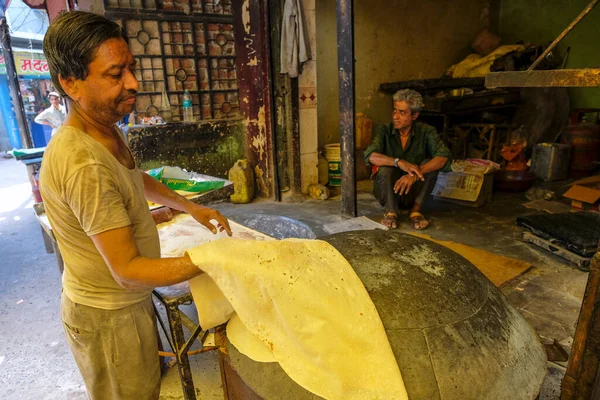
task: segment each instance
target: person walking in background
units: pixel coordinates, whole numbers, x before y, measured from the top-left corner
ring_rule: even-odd
[[[61,96],[56,92],[50,92],[48,96],[51,106],[43,111],[35,117],[34,121],[39,124],[44,125],[49,125],[52,129],[52,136],[56,133],[57,129],[62,125],[66,118],[66,112],[65,108],[61,103]]]

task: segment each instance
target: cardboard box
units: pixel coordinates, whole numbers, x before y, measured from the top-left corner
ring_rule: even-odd
[[[590,211],[599,212],[600,200],[600,175],[597,175],[574,182],[571,187],[563,196],[567,198],[571,199],[571,211]]]
[[[481,174],[473,174],[462,172],[440,172],[436,184],[432,192],[434,198],[462,205],[474,207],[480,207],[491,201],[493,185],[493,173]]]

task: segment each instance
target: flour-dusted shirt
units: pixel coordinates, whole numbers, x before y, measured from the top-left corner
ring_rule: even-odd
[[[44,201],[45,209],[64,261],[64,270],[62,280],[64,294],[73,302],[95,308],[114,310],[145,301],[151,293],[150,288],[123,289],[114,279],[109,268],[90,237],[109,230],[131,226],[140,256],[151,258],[160,258],[160,244],[157,230],[144,195],[144,185],[141,172],[136,167],[129,169],[124,166],[101,144],[84,132],[69,126],[62,126],[47,146],[42,163],[39,182],[40,191]]]
[[[46,109],[39,114],[35,117],[34,121],[39,124],[44,124],[44,122],[50,123],[54,127],[52,130],[52,136],[56,133],[57,129],[63,124],[66,118],[66,111],[64,106],[60,105],[58,110],[53,106]]]
[[[301,0],[286,0],[284,6],[281,39],[281,54],[280,58],[281,64],[281,73],[287,73],[292,78],[298,77],[300,65],[311,58],[311,54],[309,40],[302,9]]]

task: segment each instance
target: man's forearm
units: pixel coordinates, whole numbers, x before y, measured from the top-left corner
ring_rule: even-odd
[[[188,212],[190,208],[197,205],[180,195],[157,180],[153,178],[144,172],[141,172],[144,184],[144,193],[147,200],[159,204],[181,211]]]
[[[41,125],[45,125],[53,127],[53,124],[46,120],[40,120],[34,119],[34,123],[35,122]]]
[[[379,166],[389,166],[393,167],[395,166],[394,162],[395,158],[394,157],[390,157],[380,153],[374,152],[369,156],[369,161],[372,165]]]
[[[152,288],[172,285],[186,281],[202,273],[200,269],[192,263],[191,259],[186,255],[182,257],[153,259],[139,256],[130,261],[126,267],[120,269],[118,274],[113,274],[113,276],[118,283],[125,288],[136,288],[143,287]]]
[[[423,174],[426,174],[432,172],[437,171],[443,168],[447,162],[448,158],[439,156],[435,157],[424,164],[420,165],[420,169]]]

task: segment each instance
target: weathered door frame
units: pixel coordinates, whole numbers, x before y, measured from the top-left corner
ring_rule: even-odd
[[[301,193],[301,171],[300,148],[298,78],[291,79],[288,74],[281,74],[281,37],[284,6],[285,0],[270,0],[269,13],[270,27],[273,103],[273,115],[275,142],[275,157],[277,168],[277,174],[280,194],[284,196],[288,194],[299,197]]]

